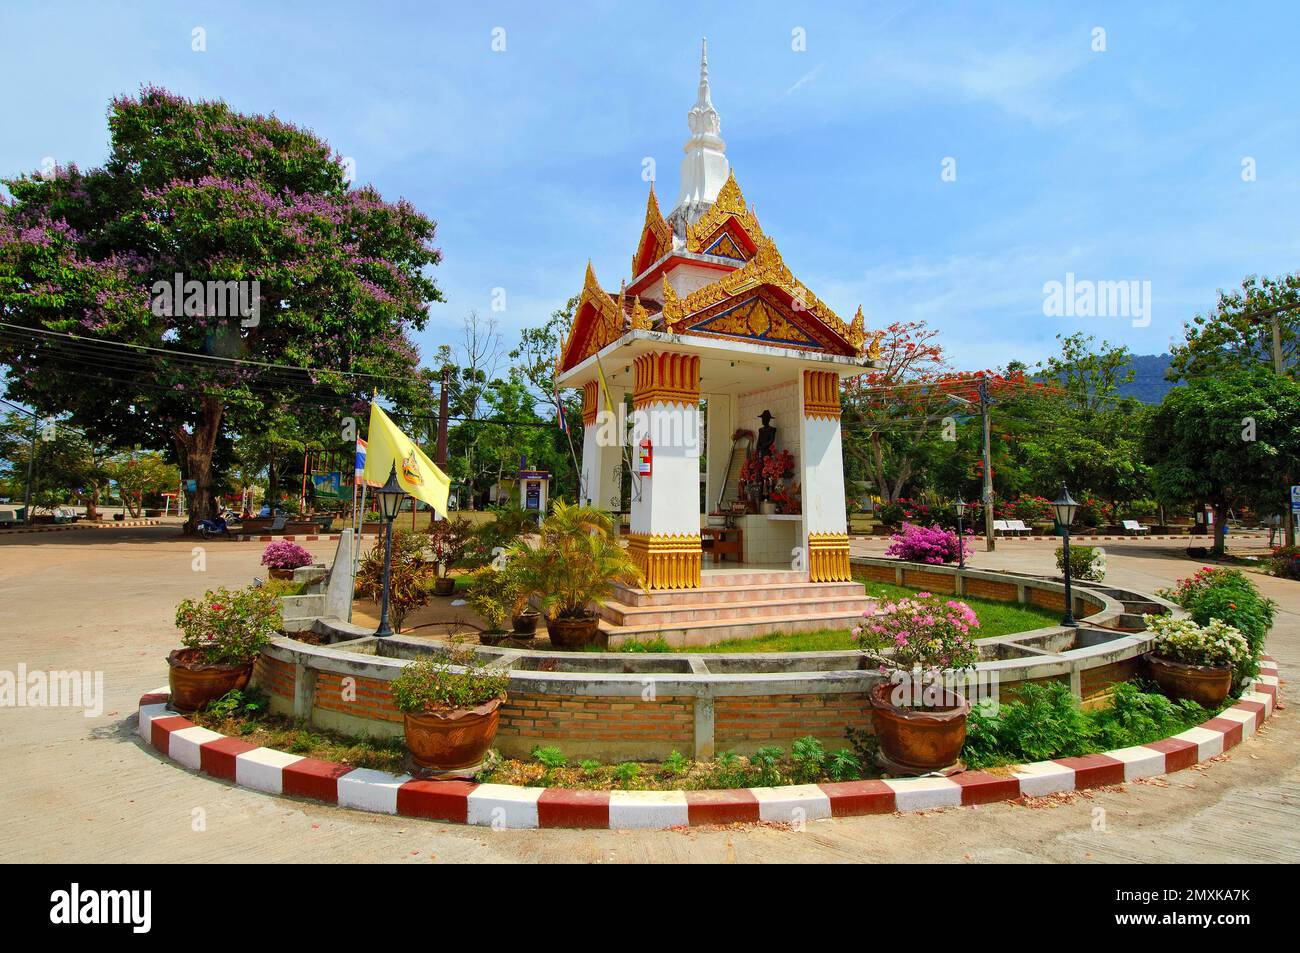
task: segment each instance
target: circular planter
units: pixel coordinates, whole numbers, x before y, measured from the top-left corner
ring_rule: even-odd
[[[560,650],[579,651],[592,644],[601,644],[607,641],[607,635],[599,630],[599,616],[593,615],[583,618],[572,618],[558,617],[547,621],[547,630],[553,647]]]
[[[455,581],[454,577],[444,576],[435,578],[433,593],[437,596],[447,597],[455,594]]]
[[[959,694],[945,690],[942,695],[943,709],[923,710],[895,705],[890,696],[899,686],[885,681],[874,686],[869,695],[873,708],[873,721],[881,752],[891,768],[901,772],[919,774],[944,771],[957,764],[966,733],[966,721],[971,705]]]
[[[479,642],[484,645],[491,646],[497,646],[510,637],[510,633],[503,630],[490,630],[481,632],[479,636]]]
[[[1234,669],[1230,666],[1219,667],[1194,665],[1150,655],[1147,659],[1151,674],[1162,690],[1175,698],[1191,700],[1207,708],[1214,708],[1224,701],[1231,687]]]
[[[177,649],[168,654],[167,660],[169,667],[170,706],[179,712],[192,712],[233,690],[247,687],[253,668],[253,662],[236,665],[228,664],[205,664],[198,661],[201,654],[198,649]]]
[[[495,699],[469,709],[450,709],[404,715],[405,740],[410,754],[411,766],[424,777],[445,775],[449,773],[463,773],[480,765],[496,734],[502,700]]]
[[[525,638],[534,638],[540,617],[540,613],[536,610],[528,609],[518,615],[514,616],[512,621],[513,631],[516,637]]]

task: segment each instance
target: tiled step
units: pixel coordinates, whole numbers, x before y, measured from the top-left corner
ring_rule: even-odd
[[[786,584],[804,582],[808,582],[808,571],[783,570],[779,569],[744,570],[728,571],[727,569],[707,568],[702,572],[701,581],[703,587],[725,586]]]
[[[746,620],[726,619],[681,624],[657,625],[617,626],[603,621],[601,626],[608,634],[611,647],[616,647],[626,640],[663,638],[673,647],[707,645],[730,639],[750,638],[775,633],[807,632],[822,629],[850,629],[861,619],[859,611],[841,614],[769,616]]]
[[[737,604],[756,600],[789,600],[813,597],[825,598],[862,597],[866,591],[861,583],[812,583],[805,580],[795,582],[718,585],[705,585],[698,589],[688,590],[664,590],[648,591],[618,587],[615,596],[615,600],[627,606],[678,606],[684,604]]]
[[[607,602],[600,610],[602,617],[615,625],[630,626],[670,625],[718,621],[742,622],[762,618],[799,616],[860,615],[876,601],[863,595],[860,589],[857,595],[833,595],[824,597],[820,594],[799,598],[752,599],[742,602],[706,603],[685,603],[655,606],[630,606],[617,601]]]

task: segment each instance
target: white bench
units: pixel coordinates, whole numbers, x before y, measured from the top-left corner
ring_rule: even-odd
[[[1011,532],[1007,525],[1007,521],[995,519],[994,522],[994,531],[995,535],[1004,534]]]
[[[1027,527],[1022,520],[1010,520],[1006,521],[1009,530],[1018,534],[1029,535],[1033,534],[1031,528]]]
[[[1134,520],[1122,520],[1122,529],[1127,533],[1135,535],[1145,534],[1150,532],[1150,527],[1144,526]]]

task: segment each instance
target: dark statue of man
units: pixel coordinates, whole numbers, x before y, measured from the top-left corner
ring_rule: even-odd
[[[769,410],[764,410],[760,416],[763,426],[758,430],[757,442],[754,453],[760,458],[764,458],[774,452],[776,435],[776,428],[771,425],[772,416]]]

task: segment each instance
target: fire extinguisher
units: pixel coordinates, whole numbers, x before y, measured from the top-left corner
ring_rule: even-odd
[[[639,455],[637,471],[640,476],[649,477],[652,473],[652,442],[648,436],[642,438],[639,444]]]

